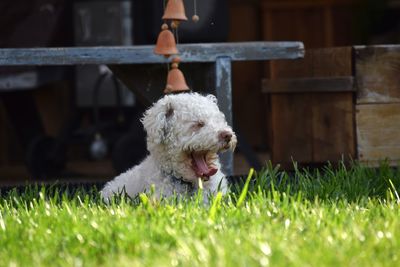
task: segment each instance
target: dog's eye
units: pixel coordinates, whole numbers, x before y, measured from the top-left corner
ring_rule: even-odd
[[[205,126],[205,125],[204,121],[198,121],[194,123],[192,127],[194,128],[192,129],[198,130]]]
[[[201,128],[205,126],[205,123],[202,121],[198,121],[196,126],[199,128]]]

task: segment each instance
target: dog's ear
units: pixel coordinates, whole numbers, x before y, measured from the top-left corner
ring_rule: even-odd
[[[158,102],[145,112],[144,116],[141,121],[147,133],[148,139],[157,144],[165,143],[165,139],[166,140],[171,137],[171,133],[170,129],[171,121],[174,116],[175,112],[174,108],[171,102],[166,99],[162,99],[165,101]]]

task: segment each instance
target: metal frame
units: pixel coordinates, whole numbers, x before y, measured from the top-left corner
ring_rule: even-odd
[[[245,42],[241,43],[218,43],[196,44],[186,44],[178,45],[182,62],[187,63],[211,63],[213,73],[208,74],[211,78],[214,84],[214,90],[210,90],[217,96],[221,110],[224,113],[229,124],[232,125],[232,80],[231,65],[233,61],[261,61],[281,59],[295,59],[304,57],[304,45],[300,42]],[[157,64],[170,62],[170,60],[153,53],[154,46],[121,46],[119,47],[81,47],[59,48],[14,48],[0,49],[0,66],[40,66],[45,65],[49,66],[72,65],[98,65],[102,64],[111,65],[111,68],[122,81],[129,85],[135,82],[127,75],[119,74],[118,65]],[[227,175],[233,175],[233,155],[228,153],[222,156],[222,162],[224,166],[224,170]],[[150,69],[151,71],[152,65],[143,67]],[[141,68],[141,72],[148,70]],[[157,88],[160,93],[162,88]],[[156,76],[151,75],[152,80]],[[150,84],[146,90],[149,91]],[[152,82],[148,80],[148,85]]]

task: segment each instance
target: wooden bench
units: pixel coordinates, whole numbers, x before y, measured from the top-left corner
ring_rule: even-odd
[[[165,85],[168,60],[164,58],[153,54],[154,46],[123,46],[119,47],[81,47],[59,48],[32,48],[0,49],[0,66],[52,66],[75,65],[108,65],[117,77],[143,101],[152,102],[161,96]],[[184,72],[189,84],[193,86],[191,90],[212,93],[217,96],[220,108],[224,113],[229,124],[232,124],[232,83],[231,62],[236,61],[253,61],[300,58],[304,56],[304,45],[300,42],[245,42],[243,43],[219,43],[197,44],[186,44],[178,45],[182,60],[181,68]],[[233,174],[233,155],[228,153],[221,156],[225,167],[225,172],[229,175]]]

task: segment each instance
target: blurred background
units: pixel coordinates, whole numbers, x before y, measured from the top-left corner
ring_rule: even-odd
[[[329,161],[360,157],[356,143],[354,92],[347,91],[325,94],[301,92],[294,95],[286,92],[277,94],[271,81],[292,78],[321,76],[348,77],[354,75],[353,45],[396,44],[400,42],[400,1],[370,0],[197,0],[200,21],[196,24],[190,21],[181,25],[179,43],[261,41],[303,41],[307,50],[305,59],[292,61],[242,62],[233,64],[233,104],[234,128],[238,130],[263,165],[268,159],[289,169],[293,158],[303,164],[316,165]],[[13,184],[27,180],[64,179],[79,181],[96,181],[105,180],[139,162],[146,154],[143,131],[138,120],[147,105],[128,89],[104,66],[78,66],[70,67],[0,68],[0,184]],[[163,0],[74,0],[1,0],[0,5],[0,48],[87,46],[130,45],[155,44],[162,20]],[[246,173],[249,165],[239,148],[235,156],[235,169],[237,174]],[[193,15],[193,1],[184,0],[188,17]]]

